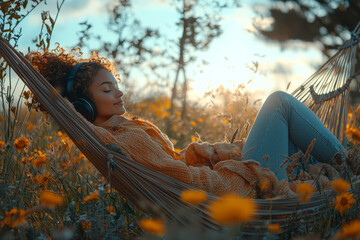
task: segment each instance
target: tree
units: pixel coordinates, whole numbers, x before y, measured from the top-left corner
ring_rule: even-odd
[[[320,42],[323,47],[322,51],[327,57],[331,56],[332,50],[337,49],[343,42],[349,38],[351,32],[360,21],[360,1],[356,0],[316,0],[312,1],[294,0],[274,0],[272,6],[267,14],[273,19],[273,23],[270,29],[259,29],[264,39],[271,40],[283,43],[289,40],[298,40],[306,42]]]
[[[270,29],[265,29],[257,28],[265,41],[271,40],[281,44],[291,40],[298,40],[309,43],[320,43],[322,46],[321,52],[328,57],[332,56],[339,47],[342,44],[352,36],[352,32],[360,22],[360,1],[356,0],[316,0],[312,1],[296,0],[274,0],[272,6],[266,15],[274,19]],[[358,76],[356,81],[352,82],[356,84],[350,86],[351,103],[360,102],[360,95],[358,89],[360,80]],[[354,72],[358,72],[360,68],[360,63],[357,61]],[[360,59],[360,50],[357,53],[357,59]]]

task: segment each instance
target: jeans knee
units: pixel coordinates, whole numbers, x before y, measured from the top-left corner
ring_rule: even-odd
[[[286,93],[282,91],[278,90],[279,91],[276,91],[272,93],[267,97],[266,102],[272,103],[270,104],[273,105],[281,104],[284,98],[283,97],[288,93]]]

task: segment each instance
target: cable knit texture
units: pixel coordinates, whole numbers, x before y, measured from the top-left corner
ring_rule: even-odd
[[[241,160],[242,142],[235,142],[234,144],[224,143],[219,143],[211,144],[206,142],[202,143],[193,142],[179,153],[175,152],[172,142],[154,125],[149,122],[141,120],[131,120],[119,115],[115,115],[96,127],[93,123],[89,123],[96,133],[106,144],[110,143],[114,143],[121,147],[132,159],[151,168],[164,173],[180,181],[219,196],[231,192],[235,192],[241,195],[256,198],[288,197],[295,196],[297,185],[302,181],[298,180],[290,182],[286,180],[279,181],[271,170],[261,167],[257,161],[249,160]],[[330,181],[339,177],[335,169],[326,164],[318,164],[310,167],[308,175],[315,176],[318,181],[310,180],[306,180],[313,188],[316,192],[319,183],[323,191],[330,186]],[[220,161],[214,165],[211,158],[214,153],[218,154]]]

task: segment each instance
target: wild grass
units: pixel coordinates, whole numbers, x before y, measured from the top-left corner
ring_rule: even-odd
[[[242,224],[236,224],[226,228],[221,232],[203,231],[198,225],[184,229],[165,222],[166,235],[151,234],[151,229],[144,232],[139,225],[142,219],[151,218],[147,214],[135,208],[122,196],[112,189],[106,180],[87,160],[51,117],[42,114],[31,109],[27,103],[28,107],[10,106],[10,111],[0,113],[1,137],[0,174],[0,193],[1,197],[0,212],[0,239],[152,239],[183,239],[195,236],[199,239],[240,239],[244,236],[242,231],[246,225]],[[221,110],[214,108],[190,108],[191,116],[197,116],[193,119],[183,120],[177,113],[172,119],[175,133],[179,132],[188,137],[180,146],[175,144],[179,149],[192,141],[230,141],[230,137],[238,128],[242,130],[237,139],[246,136],[256,113],[256,108],[249,108],[244,97],[241,101],[230,103],[226,108]],[[278,238],[289,239],[298,236],[305,236],[313,238],[332,238],[341,231],[342,225],[358,218],[359,202],[357,197],[350,209],[341,214],[330,205],[328,210],[309,225],[304,222],[303,226],[292,226],[291,232],[281,232],[268,231],[265,235],[267,239]],[[147,114],[142,116],[156,123],[165,130],[165,120],[168,116],[166,104],[168,99],[162,98],[129,104],[129,110],[139,116],[142,111]],[[349,129],[354,129],[347,147],[351,153],[348,163],[354,170],[359,157],[358,139],[358,118],[359,110],[355,109],[349,116]],[[46,190],[50,190],[59,195],[63,200],[62,204],[49,208],[40,201],[40,194]],[[245,114],[241,114],[241,118],[236,116],[236,112],[230,112],[234,109],[228,107],[239,105]],[[300,217],[296,213],[288,218],[290,222]],[[21,136],[29,141],[21,142]],[[22,98],[29,101],[25,93]],[[174,143],[179,135],[175,134]],[[222,112],[218,116],[215,112]]]

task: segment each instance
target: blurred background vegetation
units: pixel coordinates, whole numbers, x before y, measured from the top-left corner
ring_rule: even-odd
[[[250,5],[249,1],[233,0],[171,0],[165,2],[176,11],[177,20],[174,35],[160,30],[155,26],[146,28],[143,22],[133,14],[134,0],[111,0],[107,6],[107,23],[103,27],[112,35],[106,35],[98,31],[98,23],[90,20],[72,23],[80,26],[75,45],[70,46],[60,45],[66,49],[77,48],[86,55],[94,51],[114,62],[121,77],[127,111],[133,116],[144,118],[154,123],[169,136],[178,151],[194,141],[230,141],[236,130],[238,139],[246,137],[262,102],[247,87],[251,78],[233,88],[219,86],[206,92],[203,96],[189,96],[193,84],[190,67],[194,64],[208,65],[207,61],[199,58],[202,52],[206,52],[223,33],[222,18],[224,12]],[[86,160],[51,118],[34,111],[26,89],[1,57],[0,59],[0,79],[1,83],[0,114],[0,159],[1,163],[0,188],[1,202],[0,211],[1,221],[5,220],[6,212],[13,208],[29,209],[39,203],[38,194],[45,189],[51,189],[62,194],[66,202],[55,211],[50,209],[36,212],[27,220],[29,224],[25,231],[19,231],[14,227],[1,223],[1,235],[33,239],[41,235],[61,239],[63,232],[58,232],[65,226],[71,226],[71,234],[79,239],[90,236],[95,237],[107,232],[111,238],[131,239],[142,234],[135,220],[145,214],[137,211],[122,197],[118,195]],[[326,58],[330,57],[341,43],[350,37],[350,33],[360,20],[360,2],[356,0],[320,0],[308,1],[296,0],[264,1],[252,6],[254,12],[253,27],[249,32],[262,41],[280,45],[283,50],[295,47],[302,43],[315,46]],[[53,46],[52,37],[64,6],[73,2],[66,0],[5,0],[0,2],[0,35],[24,53],[28,51],[44,51]],[[31,36],[33,42],[27,46],[19,45],[23,37],[23,25],[36,11],[40,11],[41,25],[36,33]],[[21,136],[28,138],[31,144],[25,150],[15,151],[12,144]],[[359,103],[358,78],[351,86],[351,105]],[[131,77],[142,73],[146,88],[137,91]],[[41,155],[37,150],[47,155],[46,163],[37,167],[31,162]],[[248,62],[248,68],[255,74],[261,74],[258,62]],[[97,190],[99,198],[92,201],[81,200]],[[48,6],[56,3],[56,11],[49,12]],[[355,109],[352,118],[357,116]]]

